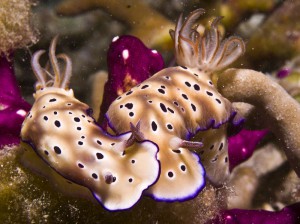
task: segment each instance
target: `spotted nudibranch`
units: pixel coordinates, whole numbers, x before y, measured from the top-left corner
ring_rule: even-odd
[[[55,55],[55,50],[57,39],[55,37],[51,44],[49,56],[52,69],[54,75],[51,74],[50,69],[41,67],[39,63],[39,58],[45,51],[39,51],[35,53],[32,59],[32,67],[38,81],[36,85],[35,102],[32,108],[25,119],[21,132],[22,141],[31,145],[37,154],[47,163],[61,175],[72,182],[89,188],[94,196],[106,209],[113,210],[127,209],[134,205],[139,199],[144,191],[157,180],[159,173],[159,163],[156,157],[158,149],[156,145],[149,141],[137,141],[138,136],[133,132],[127,132],[117,136],[112,136],[102,130],[94,121],[89,112],[89,107],[75,98],[72,89],[67,88],[71,74],[71,61],[67,55],[63,54]],[[58,59],[65,63],[64,71],[61,74]],[[133,125],[131,125],[133,130],[137,128]]]
[[[223,40],[217,28],[218,23],[221,17],[216,18],[212,23],[210,29],[201,34],[197,30],[198,25],[194,26],[195,21],[204,13],[204,9],[198,9],[190,14],[184,21],[181,15],[174,31],[170,31],[171,36],[175,43],[175,55],[178,66],[164,69],[120,96],[109,107],[106,117],[111,129],[117,133],[121,133],[130,130],[130,123],[140,123],[140,136],[156,143],[159,148],[158,158],[161,164],[161,172],[158,181],[148,189],[147,193],[157,200],[170,201],[179,201],[195,197],[204,186],[205,178],[205,170],[209,179],[216,184],[222,183],[228,176],[228,156],[225,124],[230,118],[234,112],[229,101],[222,96],[213,85],[212,78],[212,73],[225,67],[237,59],[246,50],[243,41],[238,37],[233,36]],[[192,141],[193,136],[202,141]]]

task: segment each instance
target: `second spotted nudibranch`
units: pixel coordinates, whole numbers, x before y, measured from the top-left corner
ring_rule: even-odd
[[[180,17],[175,30],[169,31],[175,43],[176,61],[180,66],[163,69],[145,81],[118,97],[111,105],[106,115],[107,122],[116,133],[122,133],[130,130],[130,123],[140,123],[139,135],[156,143],[159,148],[158,158],[161,164],[161,172],[158,181],[146,191],[156,199],[166,201],[179,201],[195,197],[205,184],[205,172],[202,165],[204,165],[208,177],[214,184],[222,184],[229,175],[226,129],[225,123],[229,120],[233,113],[230,102],[219,93],[212,82],[212,73],[227,66],[243,54],[245,49],[243,41],[237,37],[232,37],[222,40],[217,28],[220,18],[216,18],[213,22],[210,29],[201,34],[197,30],[193,23],[205,12],[202,8],[191,13],[185,21]],[[193,136],[202,141],[200,142],[191,141]]]
[[[32,67],[38,81],[36,85],[35,102],[24,122],[22,127],[21,134],[22,141],[31,145],[38,155],[55,170],[69,181],[87,187],[98,201],[102,203],[104,207],[110,210],[118,210],[130,208],[138,201],[144,191],[157,180],[159,173],[159,163],[156,157],[158,149],[156,145],[149,141],[139,141],[140,137],[136,127],[131,124],[131,128],[134,132],[127,132],[117,136],[112,136],[105,132],[96,124],[91,116],[89,107],[75,98],[73,92],[68,86],[71,75],[71,60],[64,54],[55,55],[55,50],[57,38],[54,38],[51,44],[49,55],[51,68],[51,71],[49,67],[44,68],[39,65],[39,58],[45,51],[39,51],[35,53],[32,59]],[[65,67],[62,72],[58,62],[58,59],[65,63]]]

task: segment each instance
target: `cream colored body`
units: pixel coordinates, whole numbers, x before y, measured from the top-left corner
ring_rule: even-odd
[[[227,122],[231,114],[231,104],[218,93],[208,75],[202,72],[178,66],[178,67],[164,69],[139,85],[133,88],[128,92],[123,94],[112,103],[106,115],[111,128],[118,133],[122,133],[130,130],[129,122],[134,123],[140,123],[140,131],[144,134],[144,138],[155,142],[159,147],[159,151],[158,158],[161,163],[161,171],[160,178],[157,183],[147,191],[155,197],[162,200],[180,200],[184,198],[193,197],[202,188],[204,181],[204,171],[197,155],[186,148],[180,147],[176,143],[176,139],[183,139],[188,140],[198,132],[202,136],[204,131],[213,127],[218,128],[226,122]],[[215,163],[222,164],[222,168],[217,176],[224,180],[228,175],[227,141],[224,137],[225,129],[218,129],[220,133],[201,140],[205,142],[204,148],[195,149],[197,154],[202,154],[201,160],[205,162],[205,167],[209,170],[208,175],[213,181],[215,173],[214,171]],[[208,149],[214,144],[214,149]]]
[[[33,68],[39,81],[36,86],[37,90],[34,95],[35,102],[24,122],[22,126],[21,135],[22,141],[31,145],[37,154],[56,171],[70,182],[73,182],[88,188],[94,196],[106,209],[113,210],[118,210],[127,209],[134,205],[139,199],[144,191],[157,180],[159,173],[159,163],[156,158],[158,149],[156,145],[149,141],[140,142],[135,140],[133,134],[129,132],[116,136],[112,136],[105,132],[95,123],[94,118],[89,115],[89,107],[75,98],[72,90],[67,87],[69,75],[70,61],[66,55],[60,55],[66,62],[65,74],[62,76],[56,63],[55,51],[56,37],[51,44],[50,57],[55,76],[50,76],[52,80],[46,81],[46,75],[51,73],[38,65],[38,59],[43,52],[39,51],[33,56],[32,62]]]

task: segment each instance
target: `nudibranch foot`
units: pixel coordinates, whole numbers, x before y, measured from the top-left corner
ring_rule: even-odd
[[[170,30],[171,36],[175,43],[175,52],[176,60],[179,65],[185,66],[191,68],[196,68],[201,71],[209,73],[215,71],[220,70],[230,64],[245,52],[245,46],[243,40],[237,36],[232,36],[227,39],[223,40],[218,30],[217,26],[222,17],[218,17],[213,21],[209,30],[206,29],[204,33],[200,34],[197,29],[199,25],[194,26],[195,21],[206,12],[202,9],[194,10],[183,22],[183,16],[181,15],[176,26],[175,30]]]
[[[71,76],[71,61],[67,56],[63,54],[56,56],[55,52],[57,37],[51,43],[49,56],[51,61],[44,69],[39,63],[39,58],[45,52],[39,51],[33,55],[32,62],[32,66],[38,81],[36,86],[35,101],[23,124],[21,132],[21,137],[24,142],[32,145],[36,153],[59,174],[68,180],[77,184],[84,186],[89,189],[97,200],[108,210],[118,210],[127,209],[134,205],[140,198],[144,190],[157,181],[160,171],[160,166],[157,156],[158,149],[157,145],[147,140],[139,141],[141,138],[137,127],[132,126],[134,133],[128,132],[115,136],[110,135],[102,130],[90,115],[88,106],[75,98],[73,92],[68,86],[69,80]],[[62,74],[57,60],[60,59],[66,64]]]
[[[159,148],[158,158],[161,165],[160,170],[160,176],[157,182],[146,191],[147,194],[156,200],[161,201],[173,202],[176,201],[182,201],[193,198],[202,190],[205,185],[205,172],[198,155],[191,151],[190,148],[198,148],[202,146],[202,143],[198,142],[190,142],[177,137],[168,133],[164,133],[163,126],[157,125],[157,130],[152,134],[147,131],[147,126],[144,122],[140,121],[140,132],[147,138],[155,142]],[[122,131],[127,129],[123,122],[120,127],[118,125],[118,130]],[[182,146],[189,146],[189,149]],[[121,104],[125,103],[121,99]],[[113,123],[115,123],[113,117],[112,119]],[[125,119],[121,119],[119,122],[123,121]]]
[[[169,149],[163,148],[163,152],[158,155],[160,155],[159,159],[161,163],[161,173],[158,181],[145,192],[155,200],[169,202],[183,201],[191,199],[197,196],[204,187],[206,183],[205,178],[205,171],[200,161],[199,156],[192,152],[188,149],[184,148],[178,148],[174,149],[168,148]]]
[[[193,140],[201,139],[204,145],[201,149],[196,151],[199,156],[201,157],[201,161],[205,168],[206,173],[207,177],[213,185],[218,186],[222,185],[227,182],[230,173],[229,168],[228,148],[227,133],[227,125],[223,125],[218,129],[210,129],[206,131],[197,133]]]

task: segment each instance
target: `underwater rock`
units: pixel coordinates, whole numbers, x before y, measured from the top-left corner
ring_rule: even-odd
[[[229,186],[233,189],[233,193],[228,197],[228,207],[230,210],[221,211],[221,218],[212,221],[212,223],[235,223],[239,224],[248,223],[251,221],[254,223],[264,223],[269,224],[278,223],[298,223],[300,219],[299,210],[300,209],[297,197],[290,192],[297,193],[297,184],[299,180],[294,171],[292,171],[294,178],[289,177],[289,171],[285,157],[281,151],[276,146],[270,143],[255,151],[252,157],[247,161],[234,169]],[[294,205],[290,205],[285,208],[282,207],[287,204],[296,204]],[[253,219],[246,218],[249,214]],[[268,203],[268,207],[264,206]],[[249,210],[255,208],[257,210]]]
[[[278,83],[294,98],[299,102],[300,102],[300,56],[296,56],[296,57],[292,59],[287,61],[275,74],[275,76],[278,80]]]

